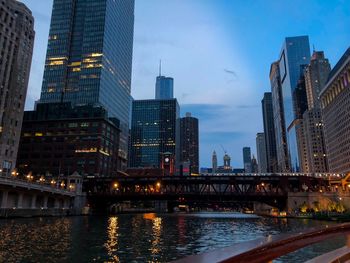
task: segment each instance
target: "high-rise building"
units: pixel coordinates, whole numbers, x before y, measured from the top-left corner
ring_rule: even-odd
[[[275,135],[274,118],[272,98],[272,92],[265,92],[262,101],[263,124],[264,126],[265,146],[266,150],[266,171],[265,170],[265,165],[261,166],[261,160],[259,160],[259,153],[258,157],[259,167],[266,172],[277,172],[277,164],[276,141]]]
[[[310,58],[310,49],[308,36],[300,36],[296,37],[287,37],[284,42],[280,54],[279,65],[279,69],[281,82],[284,117],[288,150],[290,157],[290,167],[292,172],[296,172],[300,171],[300,159],[297,141],[297,128],[296,116],[294,98],[293,94],[296,88],[303,69],[300,65],[305,65],[309,64]]]
[[[305,136],[305,128],[303,120],[303,115],[307,108],[307,102],[305,82],[304,74],[302,69],[301,74],[296,87],[293,92],[293,99],[295,115],[294,125],[296,133],[297,141],[297,147],[298,151],[300,172],[305,172],[305,173],[309,172],[309,167],[307,155],[308,150],[307,148],[307,144]],[[304,69],[305,65],[300,66]]]
[[[260,173],[264,173],[268,172],[267,163],[267,153],[265,139],[266,137],[264,133],[257,133],[256,138],[257,155],[258,161],[258,172]]]
[[[101,105],[106,108],[110,117],[115,117],[120,120],[121,136],[119,156],[125,165],[127,159],[128,137],[131,102],[131,81],[134,23],[134,0],[54,0],[44,74],[40,102],[71,102],[73,106],[85,104]]]
[[[0,22],[1,27],[0,40],[1,46],[0,69],[0,81],[1,85],[0,100],[0,168],[3,174],[9,174],[16,166],[16,160],[21,130],[24,107],[26,96],[32,57],[34,39],[35,35],[34,28],[34,19],[30,10],[22,3],[12,0],[0,1]]]
[[[322,107],[322,115],[324,123],[324,130],[326,146],[329,168],[330,172],[341,173],[350,173],[350,144],[349,140],[350,136],[350,112],[349,108],[350,100],[350,49],[349,47],[337,63],[330,73],[326,84],[320,95]]]
[[[212,156],[212,172],[215,173],[216,173],[218,166],[217,159],[217,155],[215,150],[214,149]]]
[[[277,162],[277,172],[290,172],[290,158],[288,152],[286,127],[285,123],[283,101],[282,90],[280,73],[278,61],[271,64],[270,71],[270,80],[272,95],[273,119],[274,126],[275,132],[276,148]]]
[[[63,103],[39,103],[34,111],[26,111],[24,115],[22,131],[17,161],[18,163],[18,168],[21,173],[46,174],[50,174],[54,176],[69,175],[75,172],[85,176],[106,177],[117,176],[118,164],[119,136],[120,132],[119,127],[119,120],[115,118],[108,118],[106,110],[100,106],[95,107],[90,105],[72,107],[70,102]]]
[[[199,172],[199,132],[198,119],[191,116],[191,113],[186,113],[186,117],[181,118],[180,123],[180,145],[181,149],[180,156],[180,162],[189,162],[190,166],[190,173],[198,174]]]
[[[170,77],[167,77],[159,75],[156,79],[156,84],[155,99],[170,99],[174,98],[173,91],[173,89],[174,79]]]
[[[331,67],[327,58],[325,58],[323,51],[314,51],[311,57],[310,64],[306,67],[305,72],[305,80],[307,96],[307,100],[308,108],[311,109],[316,108],[320,108],[320,101],[319,97],[320,93],[327,81],[329,74],[331,70]]]
[[[243,160],[244,168],[246,173],[250,173],[252,172],[251,151],[250,147],[244,147],[243,150]]]
[[[305,70],[305,81],[307,100],[307,104],[308,110],[304,111],[303,117],[304,133],[307,152],[307,160],[308,168],[307,172],[314,173],[328,172],[327,156],[324,139],[323,125],[322,116],[320,108],[320,102],[319,95],[321,91],[326,83],[331,68],[328,60],[324,56],[324,52],[320,51],[314,51],[312,55],[310,63]]]
[[[320,173],[329,172],[328,167],[326,147],[325,145],[324,130],[321,109],[317,108],[315,108],[305,111],[303,116],[303,120],[305,135],[305,142],[306,140],[308,171],[306,172],[313,173]]]
[[[174,156],[176,165],[179,161],[180,147],[180,130],[179,107],[178,103],[176,99],[170,99],[168,100],[137,100],[133,101],[132,110],[130,153],[129,167],[161,167],[162,156],[166,153]]]

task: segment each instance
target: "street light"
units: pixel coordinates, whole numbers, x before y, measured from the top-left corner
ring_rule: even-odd
[[[113,188],[117,190],[118,190],[119,185],[118,182],[116,182],[113,184]]]

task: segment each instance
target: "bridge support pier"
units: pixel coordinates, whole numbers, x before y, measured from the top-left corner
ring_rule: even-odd
[[[46,209],[48,208],[48,197],[46,194],[43,199],[43,208]]]
[[[7,208],[8,195],[9,191],[8,190],[4,190],[2,193],[2,197],[1,208]]]
[[[160,213],[167,212],[168,212],[168,201],[156,201],[154,202],[155,210],[155,211]]]
[[[33,194],[31,200],[31,209],[35,209],[36,207],[36,203],[37,195],[35,194]]]
[[[18,195],[17,208],[21,209],[22,207],[23,209],[23,193],[19,193]]]

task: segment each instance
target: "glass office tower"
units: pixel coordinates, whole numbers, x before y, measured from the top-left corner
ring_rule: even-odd
[[[279,63],[280,79],[281,77],[282,95],[284,110],[288,149],[290,157],[291,172],[296,172],[300,171],[300,164],[297,143],[297,136],[296,132],[297,128],[296,115],[293,98],[293,93],[297,86],[298,81],[301,75],[303,67],[300,66],[309,64],[310,60],[310,49],[308,36],[300,36],[296,37],[287,37],[284,42],[282,48],[280,55]]]
[[[129,167],[160,167],[161,165],[162,154],[167,153],[171,153],[175,158],[176,163],[178,163],[180,146],[180,132],[179,105],[176,99],[171,99],[167,100],[137,100],[133,101],[132,114],[131,135]]]
[[[110,117],[117,117],[120,121],[120,127],[122,131],[120,145],[121,149],[119,153],[120,157],[126,160],[131,101],[131,80],[134,24],[134,0],[54,0],[44,74],[40,102],[70,102],[74,105],[90,104],[95,105],[101,105],[106,108]]]
[[[173,85],[174,81],[173,78],[169,77],[161,76],[161,75],[156,78],[156,90],[155,99],[170,99],[174,98],[173,93]]]

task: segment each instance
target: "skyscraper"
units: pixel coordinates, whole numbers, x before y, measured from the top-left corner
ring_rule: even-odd
[[[134,14],[134,0],[54,0],[44,74],[40,102],[70,102],[74,105],[90,104],[102,106],[106,108],[110,117],[115,117],[120,120],[121,136],[119,157],[126,162],[128,139],[128,130],[130,117],[132,56],[133,48]]]
[[[258,172],[260,173],[264,173],[268,172],[267,163],[267,153],[265,139],[266,137],[264,133],[257,133],[256,138],[257,155],[258,163]]]
[[[281,79],[282,95],[284,114],[288,150],[290,157],[290,167],[292,172],[296,172],[300,171],[300,161],[297,140],[297,127],[298,123],[295,122],[296,117],[296,113],[294,110],[294,106],[293,93],[297,86],[303,68],[300,66],[309,64],[310,58],[310,49],[308,36],[299,36],[297,37],[286,37],[280,53],[279,65],[280,77]]]
[[[273,117],[274,126],[275,130],[276,150],[277,160],[277,172],[290,172],[290,160],[288,152],[287,141],[286,128],[285,123],[283,102],[281,80],[279,66],[278,67],[278,61],[271,64],[270,71],[270,80],[272,95]]]
[[[17,1],[10,0],[0,1],[1,14],[0,12],[1,27],[0,40],[1,45],[0,74],[1,91],[0,96],[0,168],[4,174],[9,174],[16,166],[16,159],[20,136],[25,101],[27,90],[32,57],[34,39],[35,35],[34,28],[34,19],[30,10],[23,4]]]
[[[175,162],[179,163],[180,137],[179,105],[176,99],[170,99],[168,100],[137,100],[133,101],[132,111],[131,140],[130,146],[131,150],[129,164],[130,167],[161,167],[162,154],[169,153],[175,157]]]
[[[246,173],[251,173],[252,171],[252,164],[251,155],[251,151],[250,147],[244,147],[243,150],[243,159],[244,169]]]
[[[329,172],[346,173],[350,173],[350,144],[349,140],[350,136],[350,113],[349,109],[350,97],[350,46],[334,67],[330,73],[326,84],[323,90],[321,91],[320,96],[322,104],[322,115],[324,123],[324,130],[327,153],[329,168]]]
[[[262,101],[263,124],[264,126],[265,146],[266,152],[266,171],[263,172],[277,172],[277,164],[276,141],[275,134],[274,119],[272,99],[272,92],[265,92]],[[265,168],[264,164],[261,164],[261,160],[259,158],[259,153],[258,158],[259,167]]]
[[[308,172],[315,173],[328,172],[327,156],[324,138],[322,115],[320,107],[320,100],[319,98],[320,92],[324,87],[331,69],[329,62],[324,56],[324,52],[320,51],[314,51],[312,55],[310,63],[305,70],[305,81],[308,111],[307,109],[303,114],[304,134],[306,143],[307,153]]]
[[[170,77],[167,77],[159,75],[156,79],[156,86],[155,99],[170,99],[174,98],[173,91],[173,87],[174,79]]]
[[[199,172],[199,142],[198,137],[199,139],[199,134],[198,119],[191,116],[191,113],[186,113],[186,117],[181,118],[180,123],[180,144],[181,149],[180,156],[180,162],[189,162],[190,164],[191,173],[198,174]]]
[[[212,172],[215,173],[216,173],[218,166],[217,159],[217,155],[215,150],[214,149],[212,156]]]

